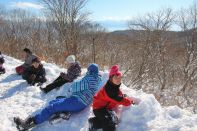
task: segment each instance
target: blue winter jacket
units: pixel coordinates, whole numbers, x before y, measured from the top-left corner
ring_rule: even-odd
[[[91,103],[92,103],[93,97],[98,90],[100,86],[101,82],[101,76],[98,74],[96,74],[88,72],[83,78],[79,81],[74,82],[71,86],[72,96],[77,97],[83,104],[88,105]]]

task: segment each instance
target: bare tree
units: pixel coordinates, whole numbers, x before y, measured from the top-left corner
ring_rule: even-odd
[[[48,16],[47,18],[52,21],[56,22],[56,25],[54,25],[57,31],[59,36],[59,40],[61,47],[61,48],[65,49],[68,53],[69,54],[71,53],[76,55],[77,53],[78,40],[81,30],[80,30],[84,23],[86,23],[88,14],[87,12],[83,11],[83,9],[86,4],[87,0],[42,0],[46,9],[46,15]]]
[[[193,80],[197,79],[196,77],[197,69],[197,37],[196,39],[197,33],[197,4],[195,1],[192,6],[188,9],[182,9],[179,14],[178,22],[177,22],[178,24],[184,32],[184,45],[185,51],[184,60],[184,64],[182,67],[184,75],[184,83],[180,91],[181,92],[185,92],[187,88],[194,88],[195,86]]]
[[[144,76],[148,76],[146,74],[148,73],[149,77],[154,75],[158,80],[159,81],[161,90],[165,89],[167,77],[166,70],[167,69],[166,62],[166,58],[165,53],[166,49],[165,47],[167,43],[166,30],[167,32],[170,28],[173,22],[174,17],[175,17],[172,11],[172,9],[168,8],[167,8],[151,14],[150,13],[145,16],[142,18],[138,18],[134,21],[130,21],[129,24],[130,29],[133,29],[144,30],[144,34],[140,34],[140,40],[142,44],[141,62],[138,69],[138,75],[134,78],[133,83],[134,85],[137,84],[141,83],[144,78]]]
[[[104,37],[105,33],[104,35],[105,30],[101,25],[97,24],[90,24],[89,29],[87,33],[89,37],[90,41],[90,44],[92,40],[92,61],[92,62],[96,63],[97,51],[96,53],[97,48],[95,47],[99,46],[102,46],[102,43],[99,43],[99,40],[103,38],[101,37]]]

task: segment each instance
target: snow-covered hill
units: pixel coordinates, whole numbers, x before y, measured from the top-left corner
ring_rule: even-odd
[[[142,101],[140,105],[136,106],[132,106],[128,108],[123,108],[122,118],[117,131],[175,131],[197,131],[197,115],[181,109],[177,106],[167,107],[162,107],[158,102],[153,95],[145,93],[141,91],[135,91],[126,87],[127,86],[122,85],[123,92],[131,96],[139,97]],[[0,76],[0,131],[17,131],[13,122],[13,116],[20,116],[21,118],[25,118],[29,115],[33,113],[39,112],[42,107],[57,96],[60,95],[68,95],[66,89],[55,90],[46,95],[42,93],[38,87],[30,86],[19,76],[15,74],[14,68],[22,63],[22,62],[11,57],[5,56],[6,61],[4,65],[6,69],[7,73]],[[93,115],[91,108],[90,106],[84,110],[72,116],[69,121],[62,121],[59,123],[51,125],[47,122],[32,129],[32,131],[87,131],[88,124],[87,119]],[[67,71],[53,64],[43,62],[45,68],[47,73],[47,84],[54,80],[58,76],[61,71]],[[105,83],[108,77],[108,72],[99,72],[102,74],[103,84]],[[82,73],[85,74],[86,70],[85,68]],[[67,87],[71,86],[67,83]]]

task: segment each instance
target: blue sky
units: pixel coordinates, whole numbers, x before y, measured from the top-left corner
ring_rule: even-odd
[[[127,29],[127,21],[135,17],[140,16],[149,12],[153,12],[158,10],[162,8],[169,7],[173,9],[173,10],[177,10],[183,7],[184,8],[188,8],[193,2],[197,0],[89,0],[86,7],[86,10],[92,13],[91,16],[91,20],[96,21],[102,25],[110,31],[115,30]],[[40,5],[39,0],[0,0],[0,5],[4,5],[8,8],[21,8],[29,10],[34,12],[39,13],[40,10],[44,8]]]

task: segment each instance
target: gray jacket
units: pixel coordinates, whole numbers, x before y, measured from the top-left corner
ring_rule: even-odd
[[[79,76],[80,76],[81,72],[81,66],[79,62],[76,62],[72,64],[68,69],[66,75],[64,72],[64,75],[62,77],[66,80],[70,82],[71,82]]]
[[[30,55],[29,53],[25,59],[25,63],[23,65],[24,68],[26,68],[32,65],[32,61],[35,57],[36,58],[38,57],[34,54],[30,53]]]

